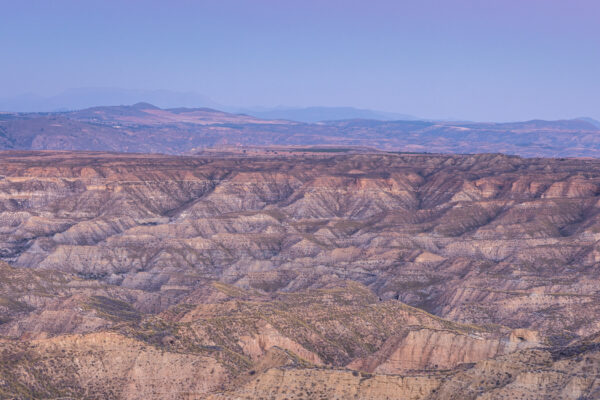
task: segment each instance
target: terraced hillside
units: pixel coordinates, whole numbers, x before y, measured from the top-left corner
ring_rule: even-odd
[[[412,399],[593,398],[600,397],[600,245],[600,161],[575,159],[529,159],[500,155],[439,155],[276,151],[260,154],[177,156],[84,152],[6,152],[0,154],[0,274],[0,397],[13,398],[318,398]]]

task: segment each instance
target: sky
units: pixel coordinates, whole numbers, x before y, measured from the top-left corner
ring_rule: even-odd
[[[365,0],[361,1],[343,0],[224,0],[208,1],[66,0],[62,1],[0,0],[0,98],[30,93],[49,97],[68,89],[86,87],[114,87],[130,89],[161,89],[202,94],[220,104],[239,107],[272,106],[349,106],[415,115],[419,117],[498,121],[571,118],[585,116],[600,119],[600,0]]]

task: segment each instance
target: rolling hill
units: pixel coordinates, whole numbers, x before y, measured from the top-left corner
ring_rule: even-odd
[[[600,129],[590,122],[582,119],[555,121],[536,120],[510,123],[485,123],[406,120],[390,121],[355,119],[313,123],[307,123],[275,119],[263,119],[243,114],[234,114],[207,108],[184,108],[162,109],[147,103],[138,103],[131,106],[117,106],[95,107],[77,111],[57,113],[0,113],[0,149],[43,150],[80,150],[180,154],[190,154],[202,149],[227,146],[360,146],[395,152],[466,153],[502,153],[533,157],[596,157],[600,155]]]

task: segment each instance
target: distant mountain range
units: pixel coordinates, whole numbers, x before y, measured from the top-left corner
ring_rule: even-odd
[[[265,119],[281,119],[312,123],[323,121],[327,121],[357,119],[366,119],[387,121],[392,120],[418,120],[419,118],[410,115],[354,108],[352,107],[317,107],[295,108],[283,108],[266,109],[242,109],[238,111]]]
[[[245,114],[230,113],[209,108],[195,108],[181,107],[164,109],[148,103],[137,103],[130,106],[111,106],[93,107],[75,111],[46,113],[0,113],[0,149],[96,150],[125,152],[187,154],[214,147],[283,146],[358,146],[396,152],[463,153],[502,153],[526,156],[563,157],[600,157],[600,129],[597,122],[586,118],[581,119],[550,121],[539,120],[505,123],[488,123],[410,120],[382,120],[353,118],[315,123],[309,123],[284,119],[284,114],[267,114],[277,118],[267,119]]]
[[[163,109],[186,108],[209,108],[221,110],[234,114],[245,114],[262,119],[275,120],[285,120],[310,123],[360,119],[383,121],[415,121],[424,119],[411,115],[400,113],[350,107],[315,106],[309,107],[239,107],[221,104],[205,96],[192,91],[182,92],[167,90],[149,90],[127,89],[111,87],[85,87],[66,90],[56,95],[44,96],[30,93],[9,97],[0,97],[0,112],[38,113],[43,112],[66,112],[102,106],[114,106],[147,103]],[[600,129],[600,121],[587,117],[581,117],[577,120],[585,121]],[[455,120],[444,119],[446,122]]]
[[[53,96],[41,96],[33,94],[26,94],[12,97],[0,98],[0,111],[23,112],[52,112],[77,110],[102,105],[126,105],[141,102],[148,102],[164,108],[185,107],[205,107],[222,108],[222,106],[206,97],[193,92],[178,92],[166,90],[143,90],[97,87],[70,89]]]
[[[282,119],[306,122],[312,122],[351,119],[398,120],[415,120],[419,118],[409,115],[348,107],[308,107],[304,108],[286,107],[267,108],[263,107],[256,107],[242,108],[223,105],[213,101],[207,97],[193,92],[180,92],[165,90],[140,90],[116,88],[94,87],[70,89],[53,96],[41,96],[33,94],[25,94],[18,96],[0,98],[0,111],[17,112],[54,112],[78,110],[98,106],[135,104],[141,102],[147,102],[162,108],[173,108],[184,107],[189,108],[208,107],[223,110],[234,113],[242,113],[265,119]]]

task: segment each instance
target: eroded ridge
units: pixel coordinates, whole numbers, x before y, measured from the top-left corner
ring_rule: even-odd
[[[281,154],[177,157],[173,156],[83,152],[9,152],[0,154],[0,336],[0,395],[4,397],[207,398],[437,398],[592,398],[599,395],[598,367],[600,227],[599,223],[600,161],[576,159],[530,159],[492,154],[466,156],[368,153],[353,154]]]

